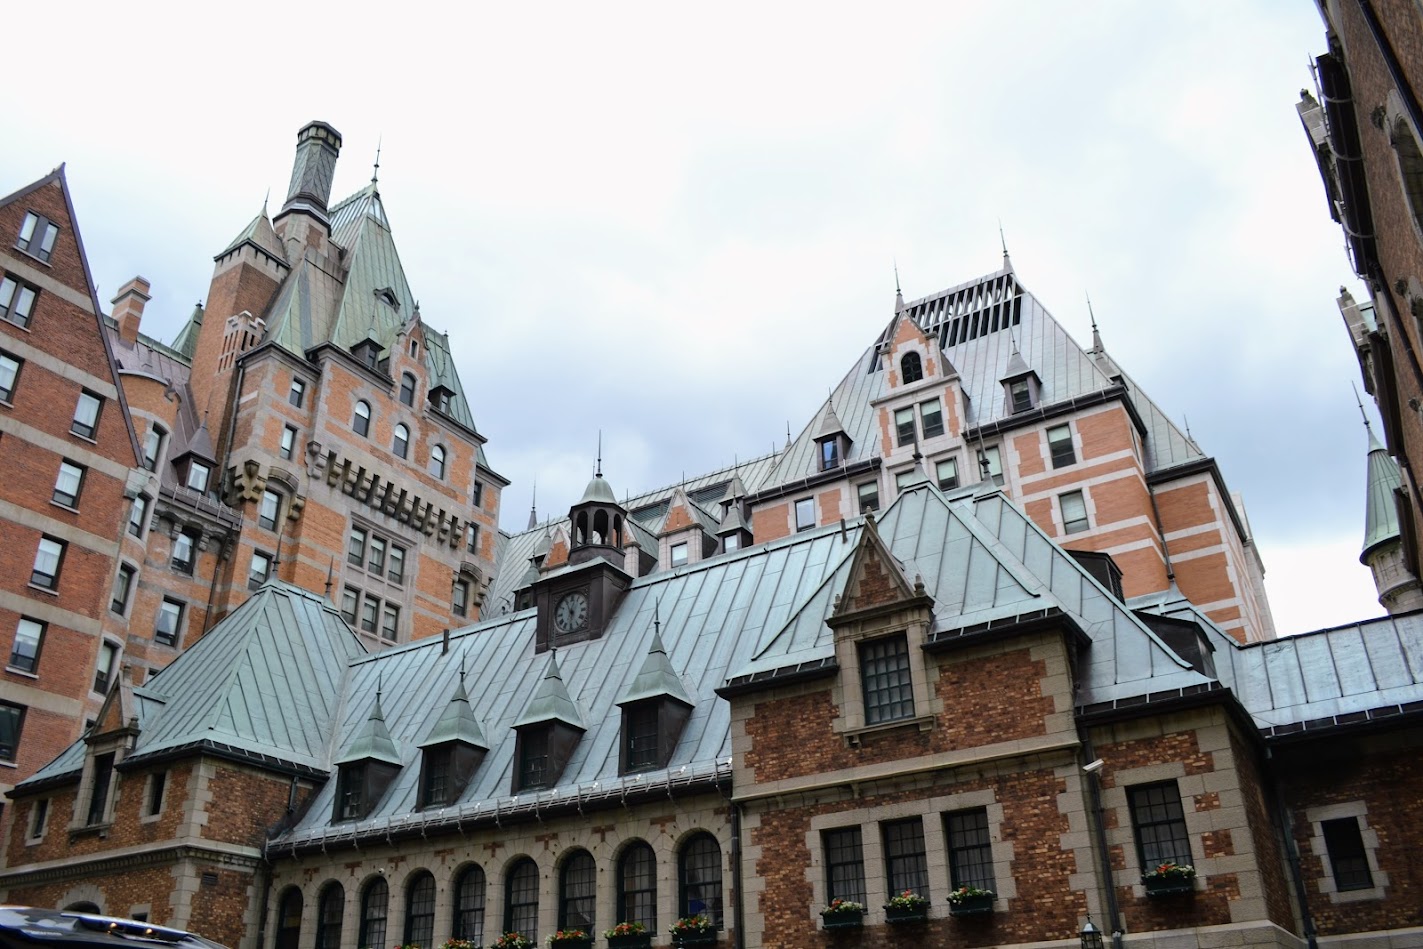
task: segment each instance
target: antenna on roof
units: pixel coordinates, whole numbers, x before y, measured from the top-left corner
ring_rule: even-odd
[[[324,595],[329,599],[331,590],[333,585],[334,565],[334,556],[330,558],[325,586]]]
[[[378,137],[378,143],[371,181],[372,185],[378,183],[378,173],[380,165],[380,159],[383,137]]]

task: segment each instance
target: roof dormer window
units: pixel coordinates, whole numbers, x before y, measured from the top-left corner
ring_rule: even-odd
[[[840,446],[836,437],[824,439],[819,442],[820,456],[820,467],[822,471],[831,470],[840,466],[841,462]]]
[[[1031,388],[1027,379],[1019,379],[1008,383],[1008,390],[1010,406],[1010,411],[1015,414],[1027,411],[1033,407],[1033,401]]]

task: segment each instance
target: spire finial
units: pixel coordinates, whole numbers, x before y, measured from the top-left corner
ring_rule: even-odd
[[[1185,429],[1187,439],[1193,442],[1194,440],[1190,429],[1188,417],[1183,414],[1183,422]]]
[[[1089,318],[1093,336],[1093,349],[1097,351],[1103,351],[1103,347],[1099,331],[1095,319],[1095,315],[1090,298],[1090,293],[1085,293],[1086,301],[1089,312]]]
[[[334,555],[330,560],[328,567],[328,573],[325,584],[325,596],[329,599],[331,590],[333,585],[334,569]]]
[[[893,262],[893,269],[894,273],[896,294],[898,295],[902,294],[900,282],[900,278],[897,267],[897,258]]]
[[[789,449],[791,445],[791,428],[789,420],[787,420],[786,427],[786,448]]]
[[[1372,433],[1370,420],[1365,410],[1356,385],[1351,380],[1351,388],[1353,389],[1357,405],[1361,415],[1366,430]]]
[[[1009,259],[1009,253],[1006,244],[1006,240],[1002,223],[1000,218],[998,223],[998,227],[1000,234],[1000,245],[1001,243],[1003,258],[1006,263]]]
[[[531,506],[528,524],[526,529],[530,530],[537,526],[538,520],[536,510],[537,477],[533,478],[533,486],[531,496]]]
[[[270,187],[268,187],[266,193],[264,194],[263,209],[262,213],[264,217],[268,215],[268,209],[270,194]]]
[[[379,703],[381,699],[383,691],[383,673],[378,672],[377,691],[377,703]]]
[[[461,656],[459,674],[460,686],[463,690],[466,676],[465,661],[465,655],[462,651]]]
[[[654,608],[654,622],[655,634],[660,635],[660,597],[655,601]]]
[[[383,137],[378,137],[378,142],[371,181],[372,185],[378,183],[378,175],[380,164],[380,158],[382,147]]]
[[[598,430],[598,438],[597,457],[595,473],[595,477],[601,477],[601,429]]]

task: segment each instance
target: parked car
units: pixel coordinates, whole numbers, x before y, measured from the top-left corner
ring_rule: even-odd
[[[219,944],[188,932],[130,919],[123,919],[88,913],[13,906],[0,906],[0,949],[24,949],[78,947],[105,947],[109,949],[146,947],[154,949],[161,946],[173,949],[225,949]]]

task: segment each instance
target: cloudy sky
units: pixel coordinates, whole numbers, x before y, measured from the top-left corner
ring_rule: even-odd
[[[11,43],[6,90],[0,190],[12,190],[65,161],[102,300],[136,272],[154,283],[143,330],[168,341],[207,289],[212,257],[253,217],[270,187],[274,211],[286,191],[297,128],[315,117],[344,133],[336,194],[361,188],[382,140],[381,187],[409,279],[428,323],[449,332],[492,465],[515,482],[504,496],[505,526],[522,527],[537,477],[540,513],[567,508],[589,476],[600,426],[608,476],[621,495],[765,452],[806,421],[891,314],[896,259],[907,298],[926,295],[998,267],[1000,221],[1020,279],[1079,340],[1089,340],[1087,294],[1113,357],[1219,461],[1230,486],[1244,494],[1282,633],[1378,615],[1370,579],[1356,561],[1362,535],[1365,440],[1349,384],[1359,376],[1334,299],[1352,276],[1293,106],[1325,37],[1310,3],[1041,3],[844,6],[717,4],[714,15],[681,13],[681,5],[468,6],[459,15],[423,5],[249,5],[208,21],[198,5],[97,7],[64,24],[66,48]],[[10,13],[10,34],[54,29],[50,5],[24,5]]]

